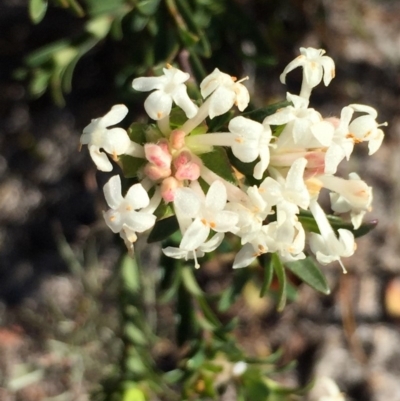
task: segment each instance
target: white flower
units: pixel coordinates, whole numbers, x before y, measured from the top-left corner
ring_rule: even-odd
[[[260,157],[260,161],[255,165],[253,174],[256,179],[261,179],[269,164],[270,156],[269,145],[272,135],[270,126],[266,123],[261,124],[255,121],[240,116],[232,119],[229,124],[229,131],[233,133],[235,137],[232,147],[233,154],[241,161],[247,163],[254,161],[258,157]]]
[[[333,126],[329,122],[323,121],[321,115],[314,109],[308,107],[308,101],[298,96],[287,93],[287,100],[293,103],[293,106],[288,106],[280,109],[274,114],[265,118],[264,123],[271,125],[281,125],[286,124],[276,143],[276,149],[273,153],[278,153],[282,150],[297,148],[314,148],[324,146],[328,146],[331,142],[334,130]]]
[[[339,237],[338,239],[330,224],[323,210],[316,200],[314,198],[310,203],[310,210],[319,228],[320,234],[310,233],[310,246],[312,251],[316,256],[318,261],[322,264],[327,264],[337,260],[340,264],[345,274],[346,270],[341,261],[341,257],[348,257],[353,255],[356,247],[353,234],[349,230],[341,229],[338,230]]]
[[[250,99],[247,88],[234,78],[222,72],[217,68],[200,83],[201,94],[205,98],[209,96],[210,102],[208,111],[210,118],[223,114],[229,110],[235,103],[242,112],[247,106]]]
[[[245,244],[258,238],[264,220],[271,212],[271,208],[261,195],[257,186],[248,187],[247,193],[248,197],[244,202],[230,202],[226,207],[227,210],[237,213],[239,219],[237,225],[239,228],[235,235],[241,238],[241,243]]]
[[[329,56],[324,56],[325,50],[321,49],[307,48],[300,48],[301,55],[299,56],[287,65],[280,77],[281,82],[285,83],[287,73],[298,67],[303,67],[303,81],[300,96],[309,99],[311,89],[318,85],[323,78],[325,86],[328,86],[335,75],[335,66],[333,61]]]
[[[327,177],[321,180],[327,188],[334,191],[334,192],[330,194],[332,210],[337,213],[343,213],[350,212],[352,224],[355,229],[357,229],[361,226],[362,220],[366,212],[371,210],[372,198],[372,187],[370,187],[355,173],[349,173],[349,181],[338,177]]]
[[[153,214],[147,211],[137,211],[149,206],[150,202],[149,196],[141,184],[134,184],[123,198],[121,194],[121,178],[117,175],[110,178],[104,187],[104,193],[107,203],[111,209],[104,213],[105,222],[115,234],[123,232],[122,237],[132,243],[136,241],[136,232],[144,232],[154,225],[156,218]]]
[[[176,259],[183,259],[187,260],[190,259],[194,259],[195,263],[195,269],[200,267],[196,258],[203,257],[205,253],[208,253],[213,251],[220,245],[224,238],[224,233],[216,233],[211,239],[203,243],[199,247],[194,250],[189,250],[176,247],[169,247],[162,249],[163,253],[167,256]]]
[[[210,187],[204,199],[196,192],[191,188],[178,188],[175,194],[174,207],[179,210],[178,214],[187,216],[194,220],[189,226],[183,234],[182,240],[180,244],[180,248],[188,251],[197,249],[206,242],[211,229],[216,232],[224,233],[229,231],[236,230],[236,224],[238,220],[237,214],[233,212],[224,210],[227,200],[227,195],[225,187],[220,181],[215,181]]]
[[[278,252],[283,261],[293,261],[305,258],[304,250],[305,242],[305,232],[301,224],[294,216],[285,214],[285,210],[278,214],[278,221],[263,226],[251,240],[243,246],[236,256],[233,265],[234,269],[248,266],[259,256],[268,252]]]
[[[105,153],[99,151],[101,148],[115,157],[122,154],[126,153],[131,146],[131,144],[136,145],[140,154],[140,145],[134,144],[130,139],[126,131],[121,128],[115,128],[109,129],[107,128],[118,123],[127,115],[128,111],[127,106],[120,104],[112,107],[110,111],[105,116],[92,120],[90,124],[84,128],[83,133],[80,139],[81,144],[88,145],[89,151],[92,158],[98,169],[102,171],[112,171],[112,166]]]
[[[196,114],[198,109],[196,105],[192,102],[187,93],[187,89],[184,83],[190,78],[189,74],[182,71],[171,66],[163,69],[164,75],[157,77],[143,77],[134,79],[132,85],[135,90],[142,91],[150,91],[156,89],[153,93],[149,95],[144,104],[145,110],[152,119],[159,120],[169,115],[172,107],[172,102],[175,102],[185,113],[188,118],[193,118]]]
[[[340,390],[336,383],[330,378],[326,377],[322,377],[318,379],[314,388],[319,393],[327,395],[321,395],[318,399],[318,401],[345,401],[345,396]]]
[[[273,170],[272,173],[276,174],[276,179],[268,177],[261,183],[259,190],[261,195],[267,202],[269,206],[277,205],[279,214],[279,210],[285,210],[289,215],[299,214],[299,206],[303,209],[307,209],[310,201],[310,196],[304,181],[304,171],[308,161],[304,158],[300,158],[294,161],[287,174],[286,179]]]
[[[336,173],[339,163],[346,157],[347,161],[349,159],[354,147],[354,142],[349,135],[349,126],[353,113],[353,109],[349,107],[344,107],[341,112],[341,115],[339,123],[335,131],[330,145],[327,150],[325,158],[325,167],[324,172],[327,174],[332,174]]]
[[[387,125],[387,123],[378,124],[376,121],[377,115],[377,111],[373,108],[369,106],[361,105],[357,104],[353,104],[349,106],[356,112],[362,112],[368,114],[356,118],[350,123],[349,128],[349,137],[351,137],[355,143],[361,142],[368,141],[369,155],[371,155],[377,151],[381,145],[384,137],[384,132],[378,127]]]
[[[249,266],[257,257],[265,253],[269,252],[269,245],[273,242],[273,238],[268,237],[268,236],[262,229],[257,233],[257,237],[253,238],[253,240],[245,244],[239,251],[236,255],[233,264],[233,269],[241,268]]]
[[[282,260],[285,262],[293,261],[306,258],[303,251],[305,246],[305,232],[301,223],[297,220],[297,216],[288,214],[284,211],[280,211],[277,215],[277,221],[264,226],[263,229],[268,236],[274,239],[274,243],[270,245],[270,252],[278,252]]]

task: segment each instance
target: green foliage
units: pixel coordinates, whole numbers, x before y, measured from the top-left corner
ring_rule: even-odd
[[[306,258],[306,259],[285,263],[285,267],[295,274],[297,276],[305,283],[316,290],[327,295],[331,292],[330,291],[325,277],[318,266],[314,262],[311,258]]]
[[[64,94],[70,92],[76,64],[93,48],[101,49],[107,38],[120,42],[115,45],[121,48],[126,56],[115,72],[115,82],[121,87],[125,87],[127,81],[138,75],[143,75],[152,70],[155,72],[174,60],[179,53],[185,58],[187,53],[186,69],[192,70],[197,80],[201,80],[206,74],[205,60],[211,58],[217,47],[221,49],[227,45],[236,51],[237,45],[228,41],[240,32],[241,40],[247,39],[254,43],[257,50],[253,58],[246,56],[248,60],[261,65],[268,56],[269,51],[266,40],[250,23],[248,29],[237,17],[248,18],[238,5],[224,0],[215,1],[195,0],[80,0],[29,0],[29,12],[32,22],[36,24],[46,18],[46,11],[52,7],[62,7],[78,18],[82,18],[82,28],[80,32],[56,42],[51,42],[36,50],[26,57],[24,67],[16,71],[15,77],[28,80],[31,95],[38,98],[49,89],[56,103],[64,105]],[[232,74],[240,69],[235,66]]]
[[[365,235],[375,228],[379,222],[376,220],[369,221],[367,222],[363,222],[358,229],[354,229],[353,224],[344,220],[340,217],[331,215],[327,215],[329,222],[332,227],[336,232],[340,229],[345,229],[350,231],[354,234],[355,238],[357,238]],[[302,210],[299,215],[299,220],[307,231],[319,233],[318,227],[312,215],[309,211]]]

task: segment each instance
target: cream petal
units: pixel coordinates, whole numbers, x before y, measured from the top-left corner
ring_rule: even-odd
[[[121,194],[121,180],[119,175],[114,175],[116,176],[111,177],[108,182],[104,185],[103,190],[106,201],[109,207],[113,209],[117,209],[123,201],[123,198]]]
[[[107,225],[114,233],[118,233],[121,231],[123,223],[120,213],[114,210],[111,209],[106,212],[103,212],[103,216]]]
[[[125,105],[121,104],[117,104],[119,105],[114,105],[111,109],[105,116],[101,118],[101,125],[104,127],[108,127],[116,124],[123,120],[128,113],[128,109]]]
[[[321,65],[322,65],[324,70],[324,74],[323,78],[325,86],[328,86],[333,78],[335,77],[335,66],[334,62],[332,58],[326,56],[322,56],[320,60]]]
[[[227,192],[225,187],[221,181],[214,181],[208,190],[205,200],[205,207],[209,210],[215,212],[221,211],[225,208],[227,200]]]
[[[113,128],[108,130],[107,134],[104,139],[104,142],[102,146],[107,153],[112,154],[120,155],[125,153],[129,149],[131,142],[129,137],[127,133],[124,129],[120,128]]]
[[[184,86],[183,84],[178,86],[174,92],[173,97],[174,102],[183,110],[188,118],[192,118],[197,114],[198,108],[192,101],[189,97],[187,93],[187,89],[185,85]]]
[[[184,234],[181,242],[179,248],[187,250],[194,250],[201,246],[206,240],[210,232],[210,228],[206,225],[198,218],[193,221]]]
[[[136,184],[132,186],[131,186],[127,193],[125,197],[125,200],[131,207],[134,210],[140,209],[148,206],[150,201],[149,197],[146,191],[141,184]]]
[[[209,109],[209,116],[211,119],[215,117],[223,114],[230,110],[233,105],[235,101],[236,95],[233,90],[221,86],[216,89],[211,98]]]
[[[89,146],[89,152],[92,159],[95,164],[100,171],[112,171],[113,167],[111,163],[108,158],[104,152],[100,152],[100,149],[96,146]]]
[[[171,111],[172,105],[172,97],[161,90],[157,90],[149,95],[144,104],[144,107],[148,115],[154,120],[159,120],[169,115]]]
[[[167,82],[167,78],[164,76],[160,76],[158,77],[142,77],[134,79],[132,83],[132,87],[136,90],[138,91],[145,92],[150,91],[156,89],[161,89],[164,87]]]
[[[140,233],[145,231],[153,227],[157,217],[151,214],[147,213],[132,211],[131,212],[124,214],[124,223],[132,230]]]
[[[233,263],[233,269],[241,268],[249,266],[256,258],[257,254],[254,249],[253,245],[250,244],[250,243],[246,243],[240,250],[236,255],[236,256]]]

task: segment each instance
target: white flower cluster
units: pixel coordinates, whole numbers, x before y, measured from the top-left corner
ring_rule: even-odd
[[[218,248],[227,232],[240,238],[241,248],[235,258],[233,268],[247,267],[258,255],[277,252],[283,261],[304,259],[306,242],[321,264],[339,261],[344,269],[341,258],[352,256],[356,247],[353,233],[345,229],[334,231],[317,199],[322,188],[329,189],[332,209],[337,213],[349,213],[355,230],[359,228],[365,213],[371,209],[372,189],[354,172],[346,179],[335,176],[338,165],[344,158],[349,159],[355,144],[368,141],[369,154],[376,152],[382,143],[384,134],[376,120],[377,112],[372,107],[356,104],[344,107],[339,118],[323,118],[319,112],[308,106],[312,88],[323,81],[327,86],[335,74],[334,62],[323,50],[300,48],[301,55],[287,66],[281,76],[283,84],[287,73],[297,67],[303,68],[303,81],[300,95],[286,94],[289,105],[268,116],[261,123],[242,116],[232,118],[228,126],[228,132],[214,132],[200,133],[195,129],[204,124],[206,118],[212,119],[227,112],[235,105],[243,112],[249,102],[249,94],[242,82],[216,69],[200,83],[200,89],[203,101],[199,108],[188,96],[185,82],[190,78],[189,74],[168,65],[162,76],[137,78],[133,82],[133,88],[139,91],[152,91],[144,103],[146,113],[158,123],[146,143],[139,144],[131,141],[126,131],[121,128],[109,128],[122,120],[129,110],[123,105],[115,105],[104,117],[93,120],[84,130],[80,143],[88,145],[92,158],[99,170],[112,171],[112,165],[107,157],[107,152],[116,162],[122,154],[145,160],[144,166],[138,175],[142,181],[130,188],[125,197],[121,196],[121,181],[117,174],[104,186],[104,193],[110,209],[104,215],[106,222],[113,232],[119,233],[131,251],[137,234],[147,230],[156,223],[155,211],[162,204],[170,204],[176,216],[183,237],[178,247],[167,247],[163,253],[172,258],[194,259],[198,268],[197,258]],[[243,179],[238,178],[236,183],[228,182],[203,164],[200,154],[211,151],[216,146],[229,147],[235,157],[244,163],[254,163],[253,176],[260,184],[247,187]],[[312,213],[320,233],[305,231],[298,214],[307,210]],[[188,119],[179,127],[171,130],[170,117],[173,104],[183,110]]]

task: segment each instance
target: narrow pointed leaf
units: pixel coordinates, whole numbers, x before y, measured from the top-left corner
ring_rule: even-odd
[[[274,268],[273,269],[273,265],[272,258],[268,258],[270,259],[264,262],[264,278],[262,286],[260,292],[260,297],[263,297],[270,287],[272,281]]]
[[[275,252],[273,255],[272,253],[272,259],[274,270],[277,276],[279,284],[278,301],[277,310],[281,312],[284,308],[286,304],[287,285],[286,276],[283,265],[279,257]]]
[[[235,181],[230,163],[226,153],[224,149],[220,147],[215,147],[212,152],[202,154],[201,158],[205,166],[226,180],[232,183],[235,183]]]
[[[331,293],[329,287],[325,277],[320,269],[314,262],[310,257],[305,259],[286,263],[285,266],[287,268],[303,281],[310,286],[321,293],[327,294]]]
[[[175,215],[173,215],[157,221],[156,222],[147,240],[148,243],[158,242],[168,238],[169,236],[173,234],[179,229],[179,225]]]
[[[45,15],[47,10],[48,2],[47,0],[30,0],[29,5],[29,14],[31,19],[33,23],[37,24],[43,19]]]
[[[343,219],[337,216],[328,215],[327,217],[333,229],[336,231],[339,229],[346,229],[352,232],[356,238],[366,235],[368,233],[376,227],[378,223],[378,220],[371,220],[363,223],[358,229],[354,229],[353,225],[349,222],[344,221]],[[309,211],[302,210],[299,215],[299,220],[307,231],[319,233],[319,230],[314,218]]]
[[[188,266],[186,266],[182,268],[182,279],[184,286],[189,293],[197,297],[201,297],[203,296],[203,292],[199,286],[195,277],[193,273],[192,267]]]
[[[263,108],[261,108],[248,112],[243,113],[242,115],[247,118],[249,118],[258,122],[262,123],[265,118],[273,114],[278,110],[285,107],[292,105],[292,103],[287,101],[283,101],[268,106]]]

